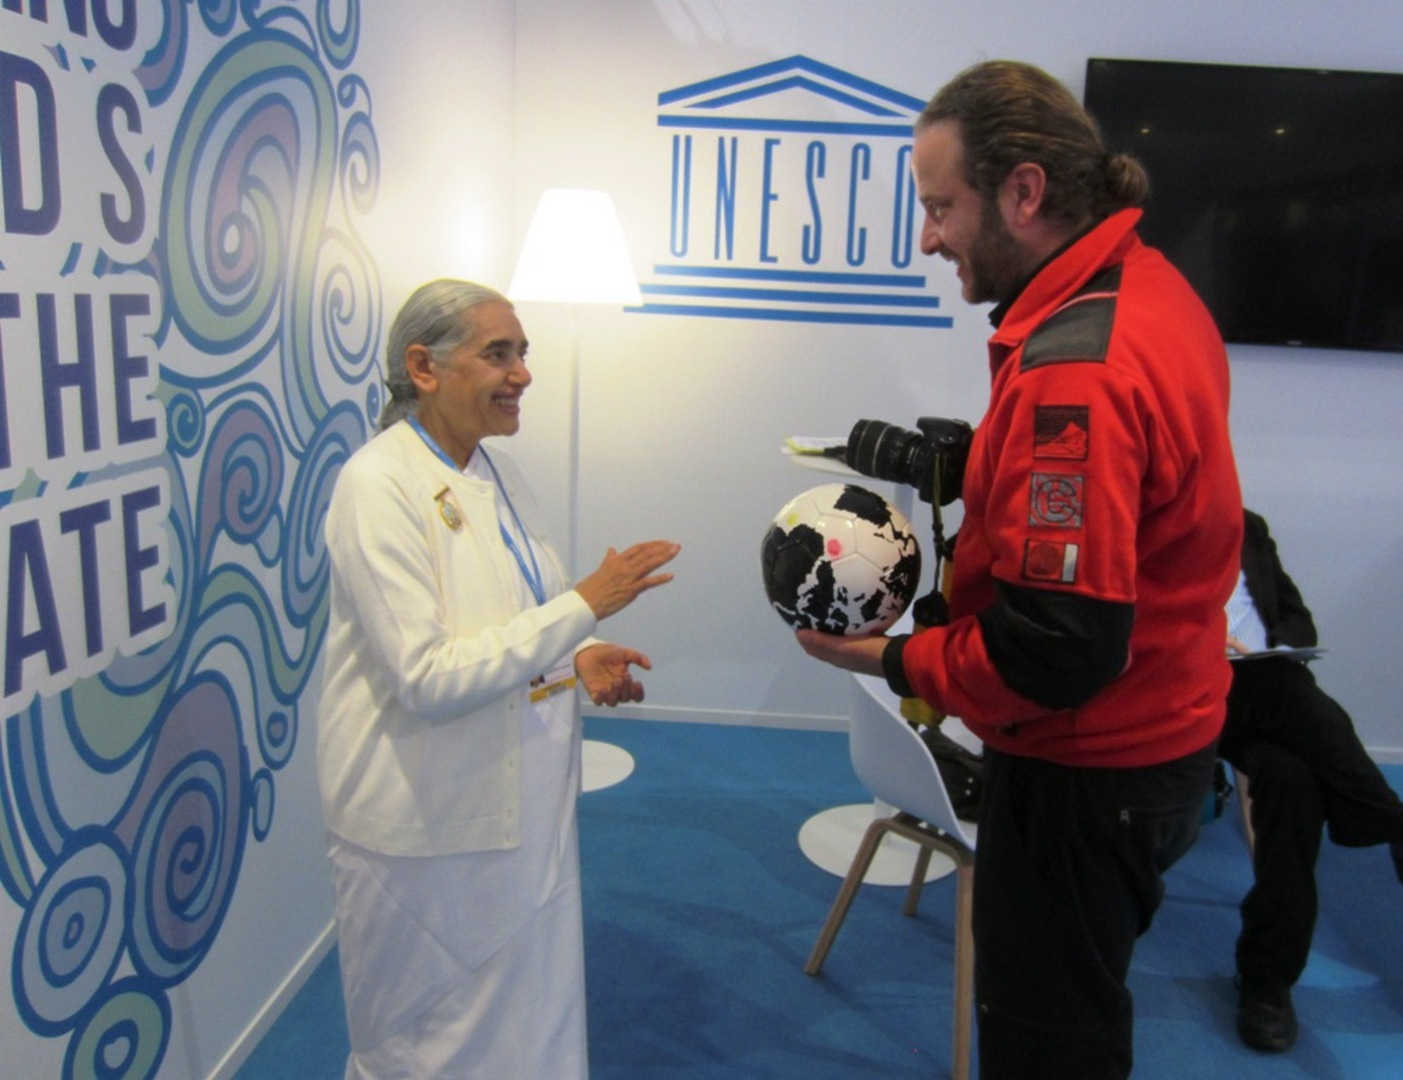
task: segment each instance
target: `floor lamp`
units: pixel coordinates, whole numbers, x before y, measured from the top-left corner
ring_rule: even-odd
[[[624,235],[611,197],[603,191],[578,189],[548,189],[542,194],[529,226],[508,292],[511,300],[563,303],[569,306],[571,346],[569,368],[568,534],[567,573],[576,579],[579,575],[581,368],[577,315],[579,304],[641,304],[641,296]],[[582,740],[582,788],[587,791],[619,782],[633,772],[634,760],[626,750],[598,740]]]
[[[580,418],[581,382],[577,309],[579,304],[641,304],[641,296],[626,242],[611,196],[602,191],[558,188],[543,192],[530,223],[508,292],[511,300],[563,303],[569,306],[570,314],[568,520],[567,573],[579,575],[580,463]]]

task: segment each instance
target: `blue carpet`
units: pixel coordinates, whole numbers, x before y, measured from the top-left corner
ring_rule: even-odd
[[[915,920],[901,916],[903,888],[863,886],[818,979],[801,970],[840,883],[802,856],[795,837],[802,822],[823,809],[868,798],[850,771],[845,736],[830,733],[588,718],[585,734],[625,748],[636,757],[636,771],[622,784],[583,795],[580,804],[592,1077],[596,1080],[647,1078],[800,1078],[818,1080],[947,1076],[950,1061],[953,880],[928,884]],[[1303,1078],[1349,1080],[1398,1077],[1403,1056],[1403,944],[1396,917],[1403,895],[1385,848],[1351,850],[1324,843],[1320,864],[1321,917],[1309,966],[1295,993],[1302,1038],[1287,1055],[1263,1056],[1240,1046],[1235,1031],[1231,977],[1238,904],[1251,879],[1234,803],[1169,875],[1166,902],[1137,950],[1130,982],[1137,1006],[1135,1078]],[[237,1075],[245,1080],[328,1080],[343,1075],[346,1035],[334,951],[314,973]],[[1403,766],[1384,769],[1398,788]]]

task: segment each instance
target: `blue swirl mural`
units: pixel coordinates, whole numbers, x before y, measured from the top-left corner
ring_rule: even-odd
[[[161,1067],[171,1035],[170,991],[197,970],[221,929],[249,845],[266,839],[275,825],[278,777],[303,742],[301,699],[326,631],[329,570],[321,532],[327,502],[340,465],[363,442],[380,402],[375,362],[382,311],[377,269],[358,237],[357,221],[374,206],[381,168],[367,86],[352,70],[359,43],[360,9],[356,0],[265,6],[255,0],[159,0],[162,33],[133,74],[150,110],[178,110],[160,184],[159,227],[147,257],[121,265],[99,252],[91,263],[98,274],[140,275],[156,283],[161,302],[155,337],[167,434],[163,456],[80,476],[74,485],[106,480],[137,468],[160,471],[169,486],[169,576],[177,604],[169,636],[5,720],[0,788],[0,885],[22,912],[11,960],[11,988],[22,1022],[40,1038],[66,1039],[63,1077],[150,1077]],[[196,33],[217,46],[194,78],[188,50]],[[76,243],[68,261],[74,266],[89,253]]]

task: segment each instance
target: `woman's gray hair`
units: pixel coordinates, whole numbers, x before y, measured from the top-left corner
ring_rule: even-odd
[[[500,292],[472,282],[446,278],[432,281],[417,288],[401,307],[389,331],[386,353],[386,383],[388,398],[379,418],[378,430],[382,431],[401,419],[418,411],[417,393],[406,367],[406,352],[413,345],[427,346],[436,364],[473,335],[472,310],[483,303],[507,300]]]

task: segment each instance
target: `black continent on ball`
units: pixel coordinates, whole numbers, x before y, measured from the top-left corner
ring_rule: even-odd
[[[816,607],[821,599],[820,617],[832,603],[834,583],[831,568],[824,564],[819,566],[820,584],[805,598],[800,598],[800,589],[823,554],[824,541],[821,534],[808,525],[799,524],[787,532],[777,525],[772,525],[763,537],[761,554],[762,572],[767,598],[787,623],[801,629],[813,629],[816,624],[809,610]]]

